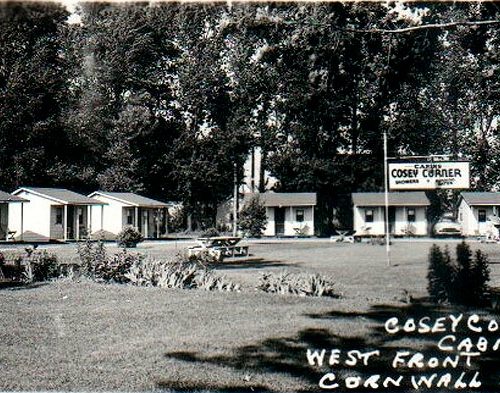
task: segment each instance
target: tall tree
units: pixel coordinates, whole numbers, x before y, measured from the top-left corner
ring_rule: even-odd
[[[9,189],[25,184],[46,184],[53,180],[51,173],[54,166],[63,159],[66,137],[60,118],[62,103],[66,94],[65,64],[61,37],[66,26],[65,21],[68,15],[63,7],[54,3],[13,3],[3,2],[0,6],[0,183],[4,189]]]

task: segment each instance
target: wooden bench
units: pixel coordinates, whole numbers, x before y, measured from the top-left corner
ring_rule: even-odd
[[[214,248],[220,250],[221,250],[222,253],[224,257],[233,257],[248,256],[249,248],[248,246],[223,246],[219,247]]]

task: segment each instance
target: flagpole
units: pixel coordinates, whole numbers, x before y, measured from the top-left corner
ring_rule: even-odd
[[[389,221],[389,202],[388,183],[388,179],[387,150],[387,133],[385,129],[383,134],[384,154],[384,188],[385,210],[385,229],[386,251],[387,265],[391,266],[390,244]]]

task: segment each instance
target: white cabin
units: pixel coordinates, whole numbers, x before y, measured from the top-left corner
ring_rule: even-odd
[[[245,194],[243,204],[257,195],[266,208],[266,213],[268,222],[263,234],[265,236],[313,236],[315,227],[314,224],[314,211],[317,201],[316,193],[283,193],[267,192],[265,193]]]
[[[424,192],[389,192],[388,205],[389,233],[393,235],[404,236],[423,236],[428,235],[427,207],[431,204]],[[353,209],[353,218],[355,234],[358,236],[380,236],[385,234],[385,196],[383,192],[352,193]]]
[[[500,192],[461,192],[460,197],[458,211],[458,221],[462,226],[462,231],[464,236],[489,236],[499,238],[498,227],[494,224],[498,221],[492,217],[499,217],[500,211]]]
[[[125,192],[113,192],[97,191],[90,194],[89,197],[98,200],[104,204],[92,207],[92,212],[93,228],[100,228],[100,230],[93,232],[93,236],[108,239],[115,239],[118,234],[125,226],[129,225],[135,227],[146,238],[159,238],[167,232],[167,215],[168,204],[133,193]]]
[[[92,228],[91,207],[104,204],[99,201],[66,189],[54,188],[22,187],[12,193],[14,195],[30,202],[12,205],[9,213],[9,229],[16,232],[15,239],[33,242],[55,240],[82,240],[96,228]]]

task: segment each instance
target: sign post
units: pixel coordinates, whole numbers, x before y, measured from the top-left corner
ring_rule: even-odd
[[[468,161],[462,160],[449,160],[447,156],[412,156],[398,159],[390,157],[393,162],[388,163],[387,148],[387,132],[384,130],[383,137],[384,161],[384,188],[385,210],[385,237],[387,261],[387,265],[391,266],[390,234],[389,225],[389,190],[424,190],[447,189],[466,189],[470,188],[470,166]],[[440,157],[442,160],[434,160],[435,157]]]
[[[387,147],[387,133],[384,129],[383,139],[384,145],[384,188],[385,210],[385,219],[386,245],[386,249],[387,265],[391,267],[390,247],[390,243],[389,220],[389,204],[388,181],[388,170]]]

